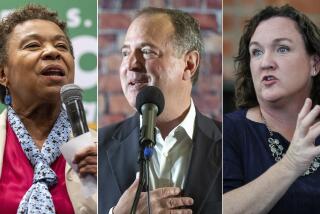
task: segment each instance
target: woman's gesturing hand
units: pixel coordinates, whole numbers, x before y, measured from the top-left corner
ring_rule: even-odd
[[[316,156],[320,154],[320,146],[315,146],[315,141],[316,137],[320,135],[320,122],[316,120],[320,113],[320,105],[315,105],[312,109],[312,102],[310,98],[307,98],[300,112],[299,111],[296,127],[291,143],[285,156],[284,157],[284,162],[289,169],[293,170],[301,176],[309,167]]]

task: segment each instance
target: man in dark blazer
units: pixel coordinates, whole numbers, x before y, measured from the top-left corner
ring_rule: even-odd
[[[136,97],[143,87],[150,85],[157,86],[164,93],[165,105],[163,112],[156,119],[157,134],[156,135],[157,143],[163,146],[156,149],[150,163],[150,173],[151,179],[154,183],[150,193],[152,213],[211,213],[221,213],[221,190],[222,186],[221,171],[221,133],[215,122],[201,114],[195,107],[192,101],[191,94],[192,85],[196,82],[199,71],[200,54],[203,48],[202,40],[198,23],[189,15],[178,10],[151,8],[147,8],[138,13],[128,29],[122,49],[123,58],[120,68],[120,78],[123,91],[130,105],[134,108]],[[99,213],[112,213],[116,214],[129,213],[139,180],[136,175],[139,170],[138,162],[140,119],[136,113],[134,116],[117,124],[106,127],[99,130],[99,153],[98,160],[99,172]],[[147,213],[146,193],[143,192],[139,201],[137,213]],[[168,170],[170,175],[164,179],[157,164]],[[163,152],[168,145],[173,146],[166,152],[175,151],[170,154]],[[170,158],[170,162],[165,160]]]

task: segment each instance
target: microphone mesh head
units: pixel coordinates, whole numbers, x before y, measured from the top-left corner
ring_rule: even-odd
[[[76,100],[82,100],[82,89],[78,86],[74,84],[68,84],[66,85],[65,85],[61,88],[60,93],[61,99],[64,104],[66,104],[71,101]]]
[[[142,115],[142,108],[141,110],[142,105],[146,104],[147,103],[151,103],[157,106],[158,107],[158,111],[157,115],[161,114],[164,108],[165,102],[164,97],[161,91],[158,87],[152,86],[146,86],[140,91],[136,98],[136,108]]]

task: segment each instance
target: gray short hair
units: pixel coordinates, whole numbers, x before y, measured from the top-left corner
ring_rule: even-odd
[[[174,26],[175,32],[173,36],[173,44],[177,49],[177,54],[180,56],[185,52],[195,51],[194,50],[198,51],[200,55],[203,53],[203,42],[202,37],[200,31],[200,26],[197,20],[193,18],[190,14],[174,9],[159,8],[151,7],[147,7],[138,12],[135,17],[136,18],[143,15],[148,15],[165,14],[169,17],[171,22]],[[194,85],[198,78],[200,66],[199,65],[192,79],[192,82]]]

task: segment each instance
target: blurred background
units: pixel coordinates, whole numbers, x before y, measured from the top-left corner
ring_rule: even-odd
[[[301,11],[306,15],[320,28],[320,0],[224,0],[223,3],[223,112],[226,113],[234,110],[234,70],[233,57],[237,55],[238,49],[238,45],[243,29],[246,20],[250,18],[256,13],[263,8],[268,5],[275,5],[280,6],[288,3],[292,6]]]
[[[99,105],[98,126],[101,127],[124,119],[134,113],[133,109],[129,105],[123,95],[120,83],[119,74],[119,68],[121,60],[120,47],[122,46],[126,31],[136,11],[144,7],[152,6],[156,7],[177,8],[189,13],[199,21],[202,31],[202,35],[204,40],[205,52],[202,58],[199,80],[194,87],[193,92],[193,100],[201,112],[212,118],[221,120],[222,110],[221,104],[222,100],[222,55],[221,51],[222,47],[222,38],[221,34],[222,30],[221,19],[222,13],[220,0],[101,0],[98,2],[99,12],[99,60],[98,99]]]
[[[91,128],[96,128],[97,114],[97,1],[78,0],[76,1],[57,0],[53,1],[47,0],[30,0],[26,1],[18,0],[0,1],[0,2],[0,18],[4,17],[14,9],[22,7],[28,3],[38,3],[51,9],[58,12],[59,18],[67,22],[68,30],[74,48],[75,60],[75,84],[79,85],[84,91],[83,96],[84,106],[86,113],[88,123]],[[4,105],[0,104],[0,113],[3,109]]]

